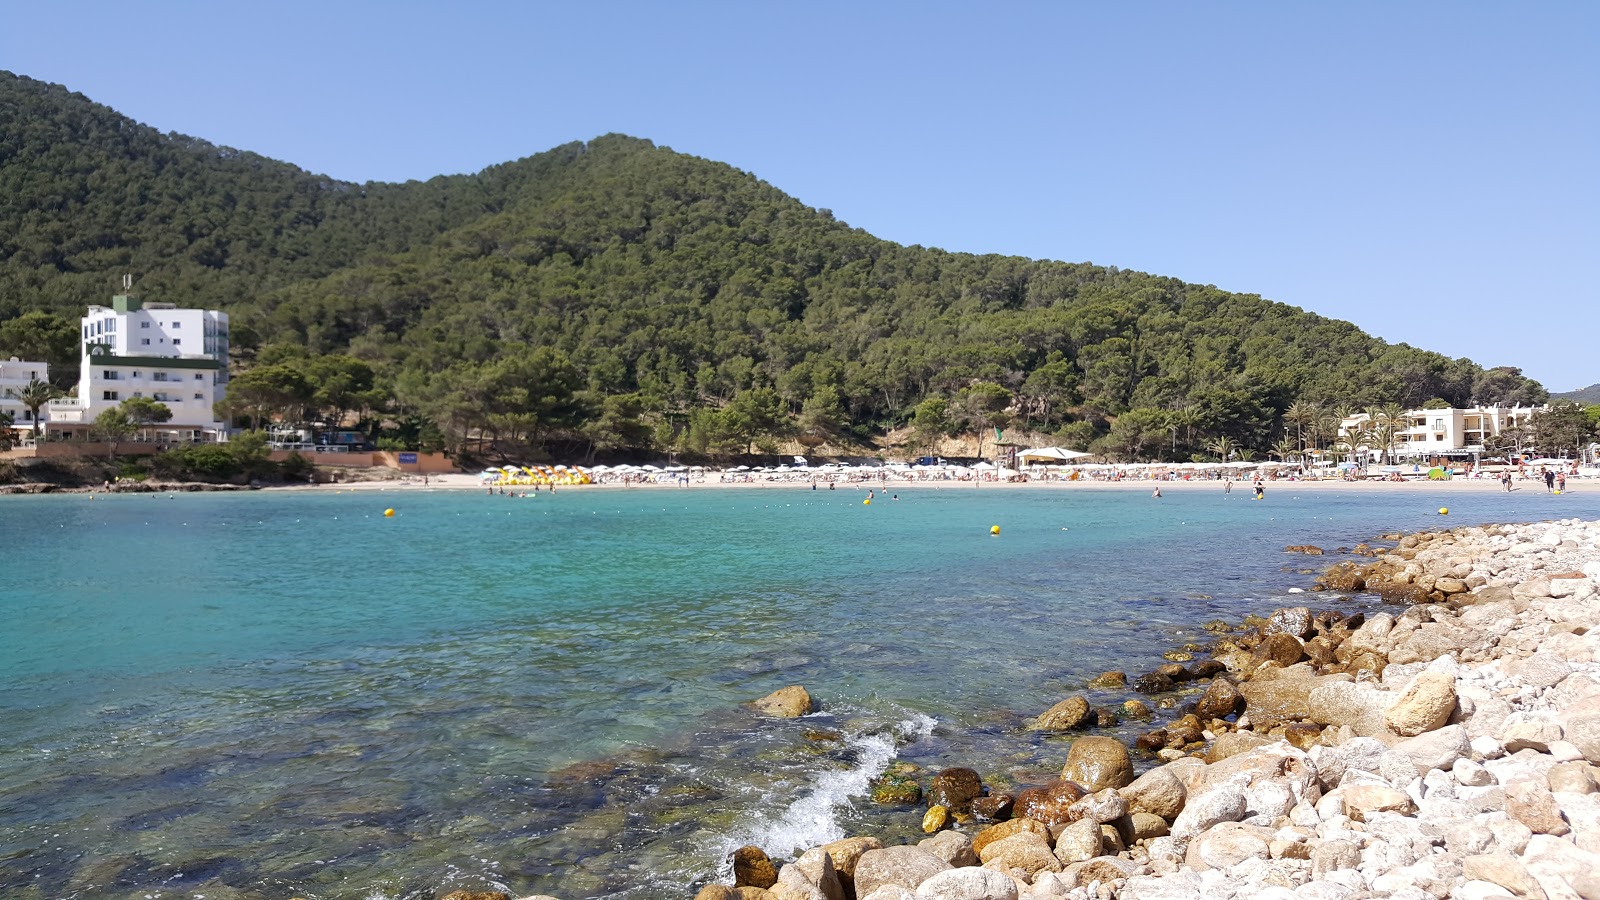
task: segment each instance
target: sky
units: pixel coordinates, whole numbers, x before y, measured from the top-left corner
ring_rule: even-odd
[[[0,7],[0,68],[64,85],[143,123],[293,163],[341,179],[395,181],[467,172],[615,131],[740,168],[852,225],[897,243],[1121,266],[1261,296],[1352,323],[1386,340],[1520,369],[1557,392],[1600,382],[1600,103],[1600,3],[1492,3],[1067,3],[550,3],[276,2],[269,4],[54,2]]]

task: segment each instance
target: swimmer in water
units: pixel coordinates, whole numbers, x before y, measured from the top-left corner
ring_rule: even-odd
[[[1158,499],[1162,497],[1161,491],[1159,487],[1158,487],[1153,490],[1151,497]]]

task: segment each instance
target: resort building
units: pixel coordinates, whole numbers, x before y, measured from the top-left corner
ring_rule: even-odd
[[[69,435],[89,430],[100,413],[130,398],[146,397],[166,405],[173,412],[170,421],[146,427],[141,437],[161,443],[226,441],[228,427],[214,411],[214,404],[223,398],[228,380],[228,316],[220,311],[178,308],[172,303],[144,302],[127,294],[114,296],[111,307],[91,306],[81,321],[81,363],[77,397],[52,401],[49,414],[50,431]]]
[[[1395,459],[1419,460],[1438,457],[1473,458],[1488,453],[1486,445],[1492,437],[1508,429],[1528,425],[1533,414],[1548,407],[1504,406],[1492,405],[1487,407],[1409,410],[1405,412],[1393,436],[1392,455]],[[1363,432],[1369,425],[1369,414],[1361,413],[1345,418],[1341,424],[1339,433],[1342,438]],[[1362,447],[1375,462],[1382,454],[1382,447]]]
[[[48,382],[48,363],[24,361],[12,356],[9,360],[0,361],[0,413],[9,413],[12,418],[12,426],[15,431],[31,434],[35,425],[32,411],[21,402],[19,396],[31,381]],[[41,408],[39,412],[39,420],[44,421],[47,417],[45,409]]]

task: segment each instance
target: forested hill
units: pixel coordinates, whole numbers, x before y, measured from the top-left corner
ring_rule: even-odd
[[[1544,390],[1518,373],[1377,340],[1351,325],[1263,299],[1111,267],[954,253],[881,241],[736,169],[618,135],[572,144],[475,174],[399,184],[342,183],[255,155],[149,129],[60,87],[0,72],[0,343],[22,313],[38,311],[74,318],[112,293],[122,272],[133,272],[143,297],[224,308],[235,316],[235,345],[264,369],[308,368],[302,356],[336,357],[375,379],[359,403],[333,408],[420,414],[453,441],[483,429],[537,444],[570,439],[606,446],[728,452],[794,435],[843,447],[911,422],[922,436],[1013,422],[1123,456],[1190,455],[1220,437],[1263,452],[1281,436],[1290,404],[1352,407],[1544,400]],[[294,404],[261,401],[253,411],[286,415]]]

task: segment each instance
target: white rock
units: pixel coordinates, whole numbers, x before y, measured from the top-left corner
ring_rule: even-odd
[[[1171,836],[1179,847],[1186,848],[1189,841],[1202,832],[1222,822],[1233,822],[1243,818],[1247,808],[1246,799],[1240,787],[1230,783],[1223,783],[1196,797],[1191,797],[1172,825]]]
[[[1016,883],[1008,876],[995,871],[978,867],[965,867],[940,872],[927,879],[916,890],[915,897],[919,900],[1017,900],[1019,894]]]
[[[1456,761],[1452,767],[1452,771],[1458,784],[1465,786],[1484,786],[1493,782],[1493,776],[1484,766],[1469,759],[1462,758]]]

